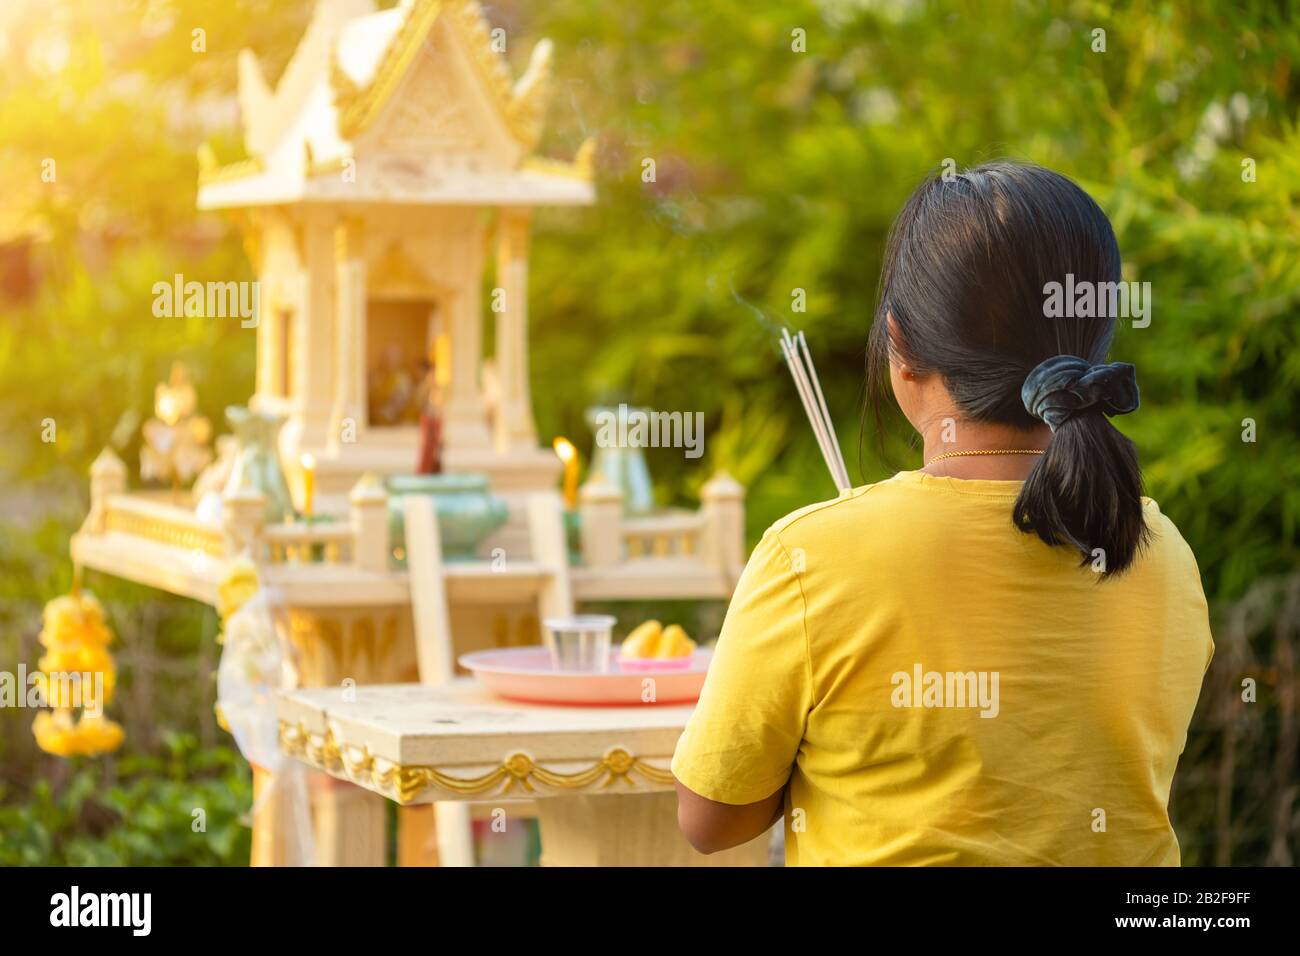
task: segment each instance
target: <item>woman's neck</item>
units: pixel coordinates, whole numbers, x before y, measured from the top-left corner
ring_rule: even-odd
[[[961,419],[946,427],[942,420],[927,427],[922,431],[924,466],[919,470],[934,476],[981,480],[1024,480],[1037,461],[1039,456],[1025,454],[956,456],[933,461],[937,456],[955,452],[1001,450],[1006,449],[1041,450],[1046,448],[1051,439],[1051,430],[1045,425],[1029,430],[1008,426]]]

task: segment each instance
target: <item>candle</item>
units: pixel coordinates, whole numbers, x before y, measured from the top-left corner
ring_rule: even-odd
[[[310,517],[313,512],[314,484],[314,476],[316,465],[315,457],[308,453],[304,453],[301,458],[303,498],[303,512],[305,517]]]
[[[557,437],[552,444],[557,455],[564,464],[563,485],[563,495],[566,508],[572,509],[576,506],[578,494],[578,473],[579,467],[578,454],[575,446],[565,438]]]

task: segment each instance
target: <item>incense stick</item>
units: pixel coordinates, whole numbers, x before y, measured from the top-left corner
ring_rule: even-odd
[[[800,331],[796,336],[807,366],[807,371],[815,392],[838,470],[839,486],[842,489],[850,487],[847,470],[820,383],[804,333]]]
[[[818,383],[813,385],[817,378],[804,340],[802,356],[798,341],[787,330],[783,330],[783,347],[802,402],[811,424],[833,481],[841,492],[850,486],[834,429]]]
[[[839,490],[843,491],[851,486],[836,435],[806,341],[801,332],[797,339],[786,330],[782,328],[780,345],[821,452],[833,481]]]
[[[796,389],[814,432],[817,443],[833,479],[838,486],[838,478],[833,463],[833,456],[828,447],[823,422],[811,403],[806,380],[801,365],[798,361],[791,346],[785,337],[786,333],[783,331],[780,345],[795,384]]]

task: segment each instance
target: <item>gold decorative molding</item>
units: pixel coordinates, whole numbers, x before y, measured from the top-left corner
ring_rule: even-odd
[[[596,140],[590,137],[581,144],[571,162],[538,156],[526,158],[521,165],[522,169],[536,173],[587,182],[592,182],[594,178],[594,160],[596,148]]]
[[[378,257],[367,263],[367,289],[372,298],[393,297],[415,297],[432,299],[439,302],[442,307],[450,309],[452,300],[456,297],[454,290],[442,285],[431,278],[415,256],[411,255],[401,240],[393,240],[386,245]]]
[[[520,90],[517,97],[511,86],[510,71],[503,58],[491,49],[491,32],[478,4],[470,0],[415,0],[403,23],[391,40],[372,78],[364,87],[357,87],[332,55],[330,65],[330,82],[335,94],[339,134],[346,139],[353,139],[377,120],[411,67],[439,16],[445,13],[452,28],[461,40],[475,71],[497,108],[512,137],[526,148],[531,148],[537,141],[549,85],[549,64],[541,63],[535,79]]]
[[[523,752],[509,753],[498,767],[479,776],[467,778],[450,775],[430,766],[398,764],[373,756],[366,747],[339,746],[330,730],[324,736],[311,734],[304,725],[281,721],[279,732],[280,749],[286,754],[327,772],[345,776],[353,782],[371,789],[396,792],[397,803],[408,804],[430,787],[465,796],[499,796],[519,790],[527,794],[537,793],[538,784],[549,789],[572,791],[606,790],[620,780],[634,787],[633,774],[664,787],[673,783],[672,771],[649,764],[620,747],[611,748],[600,761],[582,770],[566,773],[548,769]]]
[[[308,685],[330,685],[347,678],[363,683],[374,682],[383,671],[383,662],[393,660],[398,646],[398,615],[392,613],[316,610],[289,608],[287,613],[289,641],[297,653],[297,665],[301,676]]]
[[[329,63],[329,73],[330,87],[334,91],[335,103],[341,113],[353,106],[365,90],[354,83],[339,62],[337,49],[331,49]]]
[[[527,69],[510,92],[507,120],[516,138],[529,152],[536,146],[541,137],[547,107],[551,98],[552,80],[551,55],[552,46],[549,40],[541,40],[535,46]]]
[[[169,521],[162,518],[115,509],[111,504],[105,515],[105,530],[119,532],[139,537],[176,548],[199,551],[214,557],[225,557],[225,542],[220,530]]]
[[[418,54],[432,26],[442,11],[444,4],[438,0],[417,0],[391,41],[369,83],[364,87],[358,87],[349,80],[343,70],[334,62],[331,68],[331,81],[334,85],[339,134],[346,139],[352,139],[367,128],[380,114]]]
[[[491,28],[484,18],[480,5],[472,0],[448,0],[444,4],[451,24],[462,40],[477,74],[488,89],[511,133],[520,143],[528,144],[531,131],[526,127],[526,116],[521,116],[514,103],[510,71],[503,56],[491,49]]]
[[[205,144],[198,151],[199,172],[198,181],[201,186],[244,178],[265,171],[264,163],[258,158],[254,157],[224,165],[219,165],[211,148]]]
[[[530,157],[523,162],[521,167],[524,171],[537,173],[543,175],[586,182],[590,182],[592,178],[590,169],[579,166],[576,162],[572,163],[545,157]]]

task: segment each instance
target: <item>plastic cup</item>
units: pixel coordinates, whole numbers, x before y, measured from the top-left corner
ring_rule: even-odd
[[[616,622],[614,617],[607,615],[575,615],[566,617],[548,618],[543,621],[543,636],[550,655],[553,669],[557,671],[609,672],[612,629]]]

